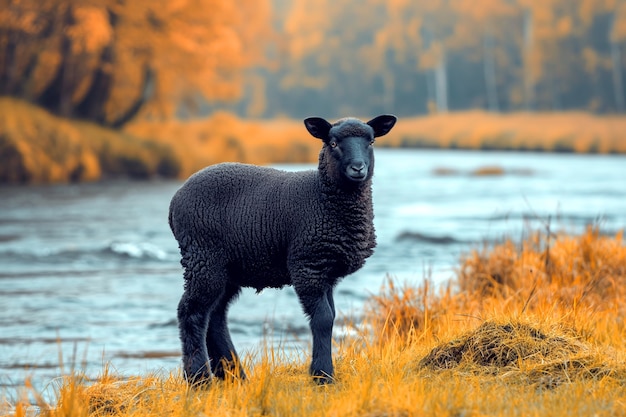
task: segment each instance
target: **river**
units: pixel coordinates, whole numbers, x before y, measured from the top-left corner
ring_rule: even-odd
[[[172,181],[136,182],[116,181],[93,184],[18,187],[0,186],[0,390],[9,393],[30,377],[35,388],[42,391],[53,389],[60,376],[76,369],[93,378],[103,371],[103,363],[122,375],[177,372],[180,365],[180,351],[175,313],[183,282],[177,247],[167,225],[168,202],[181,183]],[[529,231],[547,227],[578,233],[588,224],[598,224],[602,231],[611,234],[626,227],[626,160],[625,156],[378,149],[374,182],[375,222],[379,245],[363,269],[341,281],[335,295],[339,316],[359,320],[366,299],[379,291],[388,275],[400,282],[420,283],[426,276],[439,283],[453,276],[461,254],[507,236],[518,238]],[[234,342],[241,355],[257,351],[266,341],[280,349],[308,353],[308,327],[292,289],[266,290],[259,294],[246,289],[230,311],[229,320]],[[492,166],[502,168],[500,175],[473,175],[475,169]],[[278,165],[286,170],[309,169],[314,165]],[[338,325],[338,334],[348,329]]]

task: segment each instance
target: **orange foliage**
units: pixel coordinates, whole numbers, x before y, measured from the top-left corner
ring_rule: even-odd
[[[199,100],[231,99],[239,94],[241,86],[241,70],[264,59],[263,40],[269,35],[269,1],[246,0],[235,2],[220,0],[160,0],[149,2],[121,2],[113,0],[92,0],[80,3],[68,0],[5,0],[0,13],[0,94],[8,94],[39,102],[45,107],[62,115],[83,117],[108,125],[121,124],[142,109],[147,116],[172,116],[181,104],[195,103]]]
[[[316,161],[322,143],[307,133],[302,122],[285,119],[262,121],[242,120],[231,114],[220,112],[205,120],[182,122],[177,121],[153,122],[140,121],[130,125],[125,129],[131,134],[172,146],[177,159],[181,165],[180,176],[185,177],[207,165],[227,161],[234,161],[257,164],[281,162],[308,163]]]

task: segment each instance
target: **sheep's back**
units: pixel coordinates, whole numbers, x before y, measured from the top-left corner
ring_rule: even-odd
[[[233,275],[240,276],[241,285],[255,286],[254,282],[264,281],[269,286],[281,286],[289,283],[285,260],[291,236],[298,231],[298,225],[303,213],[311,210],[307,206],[316,205],[314,195],[306,190],[315,182],[315,171],[292,173],[269,168],[243,164],[226,163],[208,167],[190,177],[173,198],[170,208],[170,223],[175,236],[182,248],[189,242],[192,246],[202,248],[215,254],[216,262],[226,262]]]

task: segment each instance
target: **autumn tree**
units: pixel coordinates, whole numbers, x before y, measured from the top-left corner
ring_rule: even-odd
[[[370,88],[368,94],[360,94],[366,92],[362,86],[376,84],[379,72],[371,70],[381,63],[369,59],[374,33],[384,23],[380,19],[382,8],[376,4],[371,4],[367,7],[355,7],[354,0],[291,0],[287,6],[283,21],[278,23],[278,29],[282,35],[283,56],[280,86],[282,90],[300,89],[308,92],[303,98],[301,105],[313,104],[317,100],[313,91],[317,90],[336,103],[339,113],[354,113],[353,103],[347,97],[356,97],[374,107],[378,107],[383,99],[378,89]]]
[[[414,62],[420,71],[426,71],[426,82],[430,107],[437,111],[444,112],[448,111],[448,61],[450,44],[453,37],[456,23],[459,16],[452,4],[452,0],[436,0],[425,2],[418,2],[403,0],[390,0],[385,2],[388,16],[385,26],[379,33],[379,37],[386,40],[385,48],[397,48],[409,59]]]
[[[183,106],[191,107],[203,100],[229,99],[238,96],[242,83],[241,70],[261,61],[264,55],[263,40],[268,35],[270,11],[269,1],[243,0],[236,2],[222,0],[156,0],[149,3],[117,0],[0,0],[0,94],[16,96],[37,103],[62,116],[86,118],[107,126],[121,126],[139,113],[155,117],[170,116]]]
[[[495,111],[526,110],[533,111],[578,108],[596,111],[624,111],[626,88],[624,81],[626,26],[626,0],[487,0],[479,2],[464,0],[411,1],[407,0],[339,0],[321,3],[311,0],[277,0],[289,11],[284,19],[285,26],[277,25],[286,39],[286,58],[275,76],[280,79],[281,92],[268,89],[268,96],[278,95],[282,98],[275,103],[290,103],[289,108],[307,106],[307,101],[329,109],[348,101],[377,111],[381,105],[400,114],[413,114],[430,110],[442,111],[478,107]],[[296,102],[291,98],[304,97]]]
[[[454,34],[454,44],[456,50],[467,51],[468,59],[479,60],[482,64],[482,73],[484,84],[484,101],[487,109],[494,112],[499,112],[501,108],[502,95],[501,90],[506,83],[505,72],[512,62],[509,45],[515,42],[515,32],[510,29],[516,27],[516,9],[511,2],[499,0],[485,0],[481,3],[481,7],[476,7],[476,2],[469,0],[455,0],[454,5],[459,17]]]
[[[624,69],[622,48],[626,41],[626,1],[622,0],[605,0],[606,9],[610,14],[610,20],[608,36],[610,43],[611,67],[615,105],[616,111],[623,112],[626,108],[626,103],[623,73]]]
[[[626,0],[602,0],[589,6],[594,8],[597,13],[604,13],[608,16],[607,37],[610,47],[610,58],[611,78],[613,86],[613,96],[615,108],[618,112],[623,112],[626,108],[626,100],[624,90],[624,60],[622,52],[622,48],[626,41]]]

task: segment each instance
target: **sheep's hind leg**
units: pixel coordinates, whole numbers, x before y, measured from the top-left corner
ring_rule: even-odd
[[[209,317],[224,292],[225,278],[218,273],[211,273],[205,262],[192,260],[183,257],[185,269],[185,290],[178,306],[178,317],[180,337],[182,346],[183,368],[185,377],[189,383],[208,381],[211,377],[208,354],[206,344],[206,339]]]
[[[313,338],[312,355],[312,359],[310,367],[310,373],[314,378],[317,383],[322,384],[332,383],[334,374],[332,359],[332,332],[335,315],[335,311],[334,302],[332,294],[333,288],[322,289],[296,285],[295,288],[304,310],[310,320],[310,326]]]
[[[232,373],[243,379],[247,378],[242,368],[231,338],[227,323],[227,313],[230,302],[239,294],[240,288],[237,286],[229,285],[210,315],[208,329],[206,337],[206,344],[212,372],[217,377],[224,380],[226,373]]]

